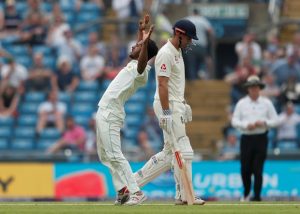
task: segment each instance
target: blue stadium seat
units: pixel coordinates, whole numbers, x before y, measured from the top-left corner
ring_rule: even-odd
[[[96,20],[100,17],[99,16],[97,13],[89,12],[81,12],[77,15],[76,20],[76,22],[79,23],[84,23]]]
[[[138,91],[134,94],[133,95],[128,101],[133,102],[145,102],[147,98],[147,95],[145,91],[141,90]]]
[[[70,93],[66,92],[59,92],[58,96],[58,100],[65,103],[66,105],[70,105],[71,101],[71,97]]]
[[[295,104],[294,107],[296,113],[299,114],[300,114],[300,104]]]
[[[75,92],[74,97],[74,102],[78,102],[79,104],[79,102],[84,103],[82,102],[88,103],[86,102],[94,103],[98,101],[99,99],[99,95],[96,90],[95,92]]]
[[[15,129],[14,135],[15,137],[16,138],[29,139],[33,139],[35,136],[35,127],[19,126],[18,125]]]
[[[24,114],[20,116],[19,117],[17,121],[18,121],[18,126],[31,127],[35,127],[35,126],[37,122],[38,118],[36,114]]]
[[[12,45],[12,43],[17,41],[18,39],[19,41],[19,37],[15,35],[11,35],[11,36],[4,37],[1,41],[2,45],[6,48]]]
[[[37,45],[39,46],[34,46],[32,50],[33,50],[33,53],[41,53],[45,56],[44,57],[51,55],[52,55],[53,50],[52,49],[52,48],[45,45]]]
[[[137,102],[128,102],[127,104],[126,102],[125,109],[126,114],[143,114],[145,111],[145,105],[143,103]]]
[[[38,139],[37,145],[36,143],[37,149],[44,150],[48,149],[49,147],[55,143],[55,140],[49,139],[40,139],[39,141]]]
[[[77,115],[85,116],[90,117],[91,117],[91,116],[97,109],[97,105],[89,105],[83,102],[84,103],[80,102],[82,103],[73,103],[71,113],[72,111],[72,115],[76,116]]]
[[[26,2],[15,1],[17,2],[16,5],[16,10],[20,13],[23,18],[24,18],[28,10],[28,7]]]
[[[32,139],[16,138],[11,141],[11,147],[12,149],[21,150],[30,150],[34,148],[34,140]]]
[[[100,14],[101,12],[100,7],[99,9],[98,5],[95,4],[91,2],[92,3],[86,3],[81,5],[80,12],[85,12],[96,13]]]
[[[47,55],[49,56],[45,56],[43,60],[43,65],[47,68],[53,70],[51,71],[55,70],[56,66],[56,60],[55,56],[51,55]]]
[[[80,33],[81,34],[77,34],[75,37],[81,44],[85,46],[86,45],[88,45],[88,34],[86,33],[82,34],[84,33]]]
[[[22,56],[26,55],[24,56],[28,55],[29,51],[28,53],[28,48],[26,46],[20,45],[12,45],[14,46],[9,46],[7,49],[7,51],[13,55],[14,56]]]
[[[125,121],[128,127],[133,127],[131,126],[138,127],[140,126],[142,121],[141,119],[142,119],[140,115],[132,114],[131,115],[127,115],[127,118],[126,116]]]
[[[0,150],[4,150],[9,148],[9,140],[6,138],[0,138]]]
[[[75,17],[73,11],[70,11],[68,10],[63,12],[64,16],[65,19],[68,24],[71,25],[74,23],[75,23]]]
[[[99,84],[98,81],[82,81],[84,80],[80,81],[80,82],[77,88],[77,91],[83,92],[87,91],[98,92],[99,88]]]
[[[103,83],[103,89],[106,90],[111,82],[111,80],[104,80]]]
[[[60,138],[61,137],[61,133],[55,128],[45,128],[40,134],[40,139],[48,139],[53,141],[54,139],[54,141]]]
[[[41,6],[41,10],[45,12],[51,12],[52,10],[52,4],[45,2],[43,2]]]
[[[14,122],[14,118],[13,117],[9,117],[3,118],[0,117],[0,128],[5,127],[11,127],[12,126]]]
[[[42,92],[29,92],[25,94],[25,101],[30,102],[41,102],[45,100],[46,96],[46,94]]]
[[[294,151],[298,149],[298,147],[297,142],[293,141],[288,141],[282,140],[284,141],[279,141],[277,145],[278,148],[285,151]]]
[[[127,139],[132,140],[136,140],[137,138],[137,134],[138,136],[139,129],[135,128],[128,128],[124,130],[124,137]]]
[[[20,104],[19,110],[21,113],[22,114],[36,114],[39,106],[40,104],[41,103],[34,102],[28,101],[30,102],[24,102]]]
[[[30,68],[32,65],[32,59],[27,55],[21,55],[23,56],[19,55],[21,56],[16,56],[15,58],[16,62],[17,62],[26,67],[26,68]]]
[[[11,131],[12,131],[10,127],[1,127],[0,130],[0,138],[10,138],[12,135]]]
[[[91,116],[78,115],[74,115],[74,119],[77,124],[85,128],[88,128],[89,124],[89,119],[90,121]]]

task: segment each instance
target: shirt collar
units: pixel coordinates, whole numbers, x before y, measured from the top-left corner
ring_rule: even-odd
[[[172,52],[172,53],[177,54],[181,54],[181,49],[177,50],[171,42],[171,41],[169,38],[167,44],[169,48]]]
[[[261,96],[258,97],[257,100],[253,101],[250,97],[251,96],[247,95],[247,98],[250,103],[259,103],[261,99]]]

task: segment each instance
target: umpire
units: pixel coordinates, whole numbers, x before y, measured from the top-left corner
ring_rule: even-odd
[[[232,121],[232,126],[240,130],[242,134],[241,139],[240,153],[241,169],[241,175],[244,188],[244,194],[240,201],[250,201],[251,177],[253,173],[254,176],[254,197],[251,198],[252,201],[261,201],[261,196],[260,198],[263,180],[263,167],[267,154],[268,136],[267,138],[268,128],[275,127],[278,123],[278,116],[274,107],[271,101],[265,97],[260,96],[260,90],[265,86],[256,75],[252,75],[247,80],[244,86],[247,89],[248,95],[241,99],[237,104],[234,111]]]

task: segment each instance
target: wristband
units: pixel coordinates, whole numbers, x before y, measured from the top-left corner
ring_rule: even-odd
[[[170,109],[165,109],[167,110],[163,110],[163,115],[171,115],[172,113]]]

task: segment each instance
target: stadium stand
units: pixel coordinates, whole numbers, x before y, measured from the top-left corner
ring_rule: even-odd
[[[215,142],[222,137],[221,130],[227,121],[225,109],[229,104],[229,86],[222,80],[224,73],[216,75],[220,80],[198,80],[193,84],[187,81],[187,99],[194,107],[194,121],[188,130],[195,149],[206,154],[215,152]],[[22,97],[15,115],[5,118],[0,118],[0,150],[17,150],[38,151],[42,153],[60,137],[62,133],[53,128],[47,128],[37,136],[35,131],[37,119],[37,110],[40,103],[46,100],[46,92],[31,92],[25,91]],[[105,50],[102,54],[107,54],[114,44],[110,44],[111,34],[117,34],[120,21],[116,20],[116,12],[111,8],[102,8],[91,1],[84,1],[80,8],[76,8],[73,0],[58,0],[58,4],[66,21],[71,27],[75,39],[85,48],[89,42],[89,32],[97,32],[103,40]],[[89,130],[89,120],[97,110],[97,103],[105,90],[111,82],[111,78],[97,81],[80,81],[75,91],[71,93],[67,91],[60,92],[58,99],[67,105],[67,112],[72,115],[77,123]],[[140,127],[144,120],[147,106],[152,105],[155,88],[154,70],[150,70],[149,80],[146,86],[135,93],[125,105],[125,110],[127,115],[124,130],[124,139],[137,144],[137,137]],[[19,38],[17,34],[0,37],[1,48],[5,50],[19,63],[28,68],[32,68],[32,57],[34,53],[42,53],[44,57],[44,65],[54,73],[56,72],[58,55],[57,48],[47,43],[32,46],[16,43]],[[25,19],[30,8],[25,0],[16,1],[16,10]],[[41,1],[40,10],[46,17],[52,12],[53,6],[52,1]],[[280,142],[276,145],[283,151],[299,150],[298,144],[288,142]],[[281,33],[282,41],[292,43],[294,32],[294,27],[292,33],[284,28]],[[262,51],[272,51],[269,47],[269,43],[258,37],[257,41],[262,47]],[[299,17],[296,12],[284,9],[283,17]],[[126,50],[127,44],[132,38],[128,37],[121,41],[121,49]],[[269,139],[272,143],[276,137],[276,129],[269,132]],[[228,41],[233,44],[242,38],[238,37]],[[299,5],[291,1],[286,1],[288,6]],[[300,114],[300,105],[296,104],[296,113]],[[169,18],[174,21],[177,14],[172,14]],[[182,15],[183,7],[178,8],[178,14]],[[264,62],[256,64],[263,70]],[[225,49],[233,53],[232,60],[236,59],[234,51]],[[0,8],[5,8],[5,3],[1,2]],[[77,65],[75,65],[76,73],[80,73]],[[271,143],[270,151],[274,149],[275,145]],[[213,155],[203,156],[212,159]],[[234,64],[228,71],[234,70]],[[82,55],[77,58],[78,64]],[[234,103],[230,103],[232,108],[234,107]],[[262,59],[268,63],[268,59]],[[0,61],[5,63],[6,59]],[[223,38],[215,38],[220,39],[221,43]],[[300,134],[300,129],[296,132]],[[218,56],[221,61],[222,57]]]

